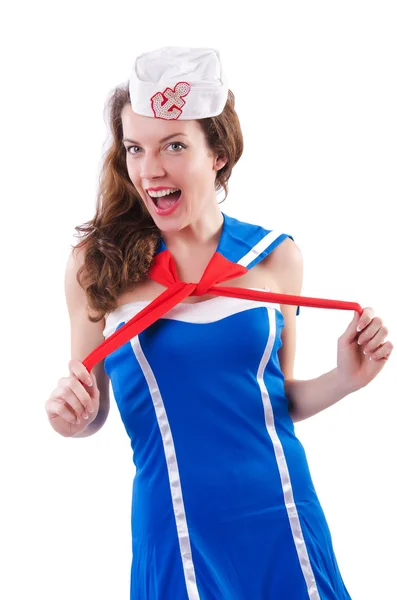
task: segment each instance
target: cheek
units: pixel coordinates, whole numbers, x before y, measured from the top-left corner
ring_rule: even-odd
[[[140,187],[140,181],[139,174],[137,171],[137,169],[132,166],[127,164],[127,170],[129,178],[138,193],[142,198],[142,195],[144,199],[146,202],[146,196],[144,192]]]
[[[138,176],[136,167],[131,163],[128,159],[126,163],[128,175],[132,182],[137,182],[138,180]]]
[[[212,177],[211,165],[207,163],[202,159],[189,164],[183,170],[181,185],[184,180],[189,187],[194,183],[194,187],[202,189],[208,186],[208,182],[210,182]]]

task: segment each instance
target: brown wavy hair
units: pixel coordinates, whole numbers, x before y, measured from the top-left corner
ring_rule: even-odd
[[[108,115],[111,137],[110,145],[103,157],[103,162],[100,174],[95,217],[74,229],[83,234],[79,242],[71,248],[77,249],[84,246],[84,261],[77,273],[77,280],[86,293],[88,305],[97,315],[88,314],[90,322],[97,322],[117,308],[117,298],[123,293],[146,279],[153,259],[160,244],[161,234],[147,210],[129,177],[127,169],[125,148],[122,142],[123,134],[121,114],[124,106],[130,102],[129,82],[114,88],[105,107]],[[227,102],[223,111],[219,116],[197,120],[204,133],[209,149],[221,157],[227,157],[228,161],[217,173],[215,181],[215,190],[224,189],[226,201],[228,193],[228,182],[234,166],[241,157],[243,150],[243,138],[238,117],[234,108],[235,102],[234,94],[229,89]]]

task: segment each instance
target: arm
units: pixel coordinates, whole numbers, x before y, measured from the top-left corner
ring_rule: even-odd
[[[314,415],[331,406],[349,394],[351,392],[343,387],[340,382],[336,368],[316,378],[308,380],[299,380],[295,379],[285,380],[285,392],[290,404],[289,410],[291,418],[295,422],[306,419]]]
[[[331,406],[353,391],[346,388],[340,381],[336,368],[316,378],[308,380],[298,380],[294,378],[293,373],[296,348],[296,306],[282,305],[280,307],[284,317],[284,327],[281,334],[282,344],[278,354],[281,369],[285,379],[285,393],[289,403],[290,416],[294,422],[300,421],[308,418]],[[303,275],[303,261],[301,253],[295,242],[288,238],[272,252],[272,268],[277,275],[283,293],[297,295],[301,295]]]
[[[87,303],[86,294],[77,281],[76,274],[84,260],[84,252],[81,248],[76,250],[72,250],[66,266],[65,279],[65,293],[71,328],[71,358],[81,361],[104,340],[103,331],[105,324],[104,319],[96,323],[89,321],[86,307]],[[71,437],[86,437],[95,433],[102,427],[106,420],[109,412],[109,378],[104,369],[104,360],[94,366],[92,370],[96,378],[100,396],[99,401],[100,405],[96,418],[80,433]]]

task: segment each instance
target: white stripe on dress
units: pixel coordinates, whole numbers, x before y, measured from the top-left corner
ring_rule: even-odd
[[[261,306],[268,308],[275,308],[280,311],[280,305],[277,303],[270,303],[265,301],[249,300],[238,298],[223,296],[218,296],[213,298],[198,302],[193,303],[181,302],[166,313],[160,318],[199,324],[206,323],[211,323],[244,311]],[[109,337],[117,328],[120,324],[129,320],[150,303],[149,299],[148,301],[138,301],[127,303],[121,305],[107,316],[106,323],[103,333],[105,338]],[[255,288],[247,288],[262,291],[272,291],[268,288],[263,289]]]
[[[283,448],[275,427],[273,411],[267,388],[264,381],[264,373],[273,349],[276,336],[276,315],[274,309],[268,309],[269,321],[269,335],[265,350],[259,365],[257,374],[257,378],[262,397],[266,427],[273,445],[278,468],[281,480],[285,503],[294,541],[310,600],[321,600],[318,590],[305,543],[295,502],[288,468]]]
[[[250,264],[270,246],[282,233],[273,230],[265,236],[245,255],[236,263],[249,268]]]
[[[147,383],[154,407],[163,443],[169,478],[172,500],[176,523],[182,562],[186,586],[189,600],[200,600],[191,550],[190,540],[185,511],[180,478],[175,449],[171,430],[162,397],[154,374],[144,354],[139,340],[139,336],[135,336],[131,341],[132,348],[139,363]]]

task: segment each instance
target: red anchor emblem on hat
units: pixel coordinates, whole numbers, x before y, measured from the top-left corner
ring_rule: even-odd
[[[152,108],[155,118],[170,120],[171,119],[178,119],[182,113],[182,108],[185,104],[183,97],[187,95],[190,92],[191,88],[190,84],[183,82],[178,82],[173,89],[168,87],[162,92],[158,92],[150,99],[151,101]]]

